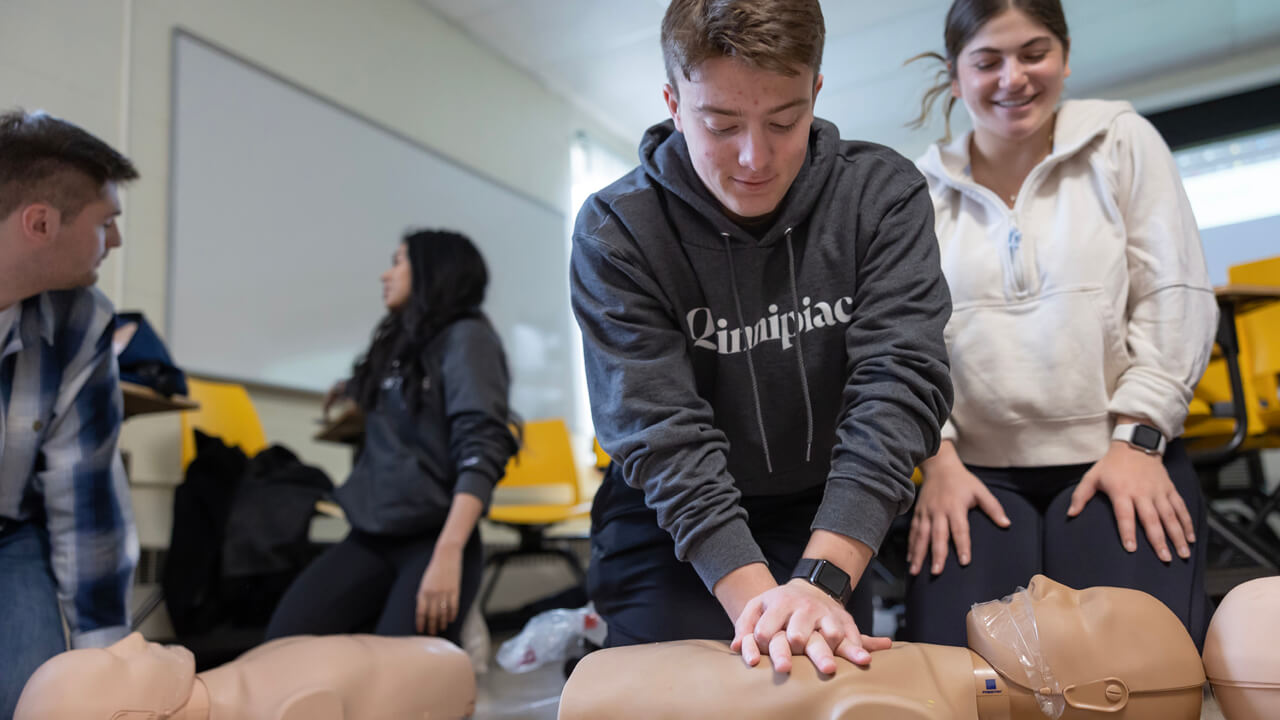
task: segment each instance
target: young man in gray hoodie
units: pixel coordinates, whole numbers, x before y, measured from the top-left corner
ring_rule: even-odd
[[[571,265],[571,298],[581,329],[596,432],[613,462],[593,506],[593,556],[588,591],[609,625],[609,645],[687,638],[727,638],[751,665],[767,652],[777,670],[786,672],[794,654],[807,654],[823,672],[835,671],[835,654],[862,665],[888,640],[867,638],[871,616],[869,588],[858,582],[894,517],[911,505],[913,468],[937,449],[952,395],[943,336],[951,305],[940,267],[927,184],[910,162],[885,147],[840,140],[836,126],[813,117],[825,28],[817,0],[672,0],[662,24],[662,43],[669,81],[663,91],[672,119],[650,128],[641,142],[639,168],[590,198],[577,217]]]

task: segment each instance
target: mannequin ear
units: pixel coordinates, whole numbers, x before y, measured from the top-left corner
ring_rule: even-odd
[[[277,714],[273,716],[273,720],[345,720],[342,701],[334,691],[325,689],[313,689],[302,691],[294,695],[284,702]]]

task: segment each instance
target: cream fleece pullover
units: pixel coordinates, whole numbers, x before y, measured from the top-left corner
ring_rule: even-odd
[[[973,180],[969,167],[969,134],[947,145],[934,145],[916,163],[930,183],[943,268],[953,299],[953,313],[945,332],[956,395],[951,418],[943,430],[965,463],[993,467],[1027,467],[1094,462],[1106,452],[1116,414],[1148,418],[1170,439],[1181,434],[1192,391],[1210,356],[1218,313],[1207,272],[1197,226],[1170,151],[1154,128],[1126,102],[1086,100],[1064,102],[1056,116],[1053,152],[1029,172],[1013,208]]]

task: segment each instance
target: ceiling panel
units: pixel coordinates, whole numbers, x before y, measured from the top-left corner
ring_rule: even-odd
[[[1243,46],[1255,46],[1267,41],[1273,46],[1278,43],[1276,39],[1280,28],[1280,0],[1235,0],[1235,9],[1234,16],[1237,41]]]
[[[837,42],[846,35],[866,33],[882,23],[889,22],[903,15],[925,11],[935,17],[937,25],[933,34],[937,37],[937,45],[942,43],[942,22],[950,2],[946,0],[895,0],[889,3],[878,0],[829,0],[821,3],[828,42]]]
[[[418,0],[421,4],[461,24],[465,24],[478,16],[482,16],[512,4],[512,0]]]
[[[645,127],[665,116],[660,93],[664,78],[657,33],[667,0],[417,0],[425,8],[442,15],[597,118],[628,144],[634,143]],[[1280,43],[1280,0],[1066,0],[1073,45],[1068,94],[1077,97],[1224,58],[1238,51]],[[923,62],[904,69],[904,60],[925,50],[942,50],[942,28],[948,0],[827,0],[822,3],[828,34],[823,67],[825,83],[817,112],[838,122],[844,135],[915,146],[917,137],[901,127],[917,110],[920,95],[930,83],[933,66]],[[926,134],[931,138],[942,132],[940,123]],[[957,123],[963,123],[964,108],[956,108]]]

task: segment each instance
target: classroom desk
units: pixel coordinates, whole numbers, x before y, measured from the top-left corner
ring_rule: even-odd
[[[1219,309],[1219,321],[1215,339],[1217,346],[1214,354],[1225,358],[1230,396],[1234,401],[1229,404],[1229,415],[1222,415],[1234,421],[1234,430],[1225,444],[1210,449],[1192,448],[1192,461],[1201,466],[1215,466],[1232,459],[1245,441],[1248,429],[1247,406],[1240,400],[1245,397],[1243,371],[1239,364],[1240,344],[1236,321],[1240,315],[1280,301],[1280,286],[1233,284],[1215,287],[1215,295]]]
[[[194,410],[199,408],[199,404],[184,396],[165,397],[151,388],[133,383],[121,381],[120,385],[124,400],[124,420],[139,415],[160,412]]]
[[[364,424],[363,415],[357,407],[350,405],[331,419],[327,421],[312,438],[317,441],[344,444],[355,446],[359,446],[364,434]]]
[[[1233,316],[1280,300],[1280,286],[1233,284],[1215,287],[1215,295],[1221,309],[1231,312]]]

